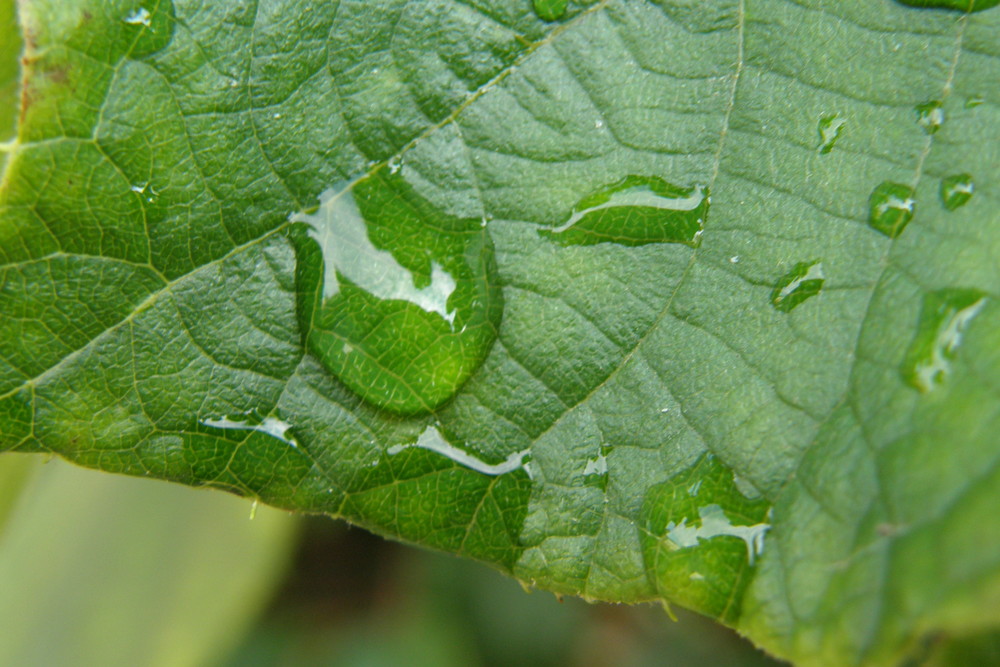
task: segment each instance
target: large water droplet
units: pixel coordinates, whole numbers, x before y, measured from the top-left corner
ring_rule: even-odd
[[[924,104],[918,105],[915,109],[917,116],[917,122],[928,134],[932,134],[936,133],[944,121],[944,111],[942,107],[942,101],[934,100]]]
[[[821,262],[817,261],[797,263],[791,270],[779,279],[771,294],[771,302],[774,308],[782,312],[789,312],[808,299],[820,293],[825,280]]]
[[[877,186],[873,191],[870,197],[869,224],[875,229],[891,238],[897,238],[902,232],[913,217],[915,210],[914,192],[911,187],[887,181]]]
[[[917,332],[908,350],[902,369],[903,376],[910,385],[923,392],[928,392],[944,382],[950,371],[951,362],[955,357],[962,340],[963,332],[987,302],[986,294],[980,290],[951,288],[925,294]]]
[[[952,211],[966,204],[972,197],[974,190],[974,185],[972,178],[969,174],[958,174],[947,177],[942,180],[940,191],[942,202],[947,210]]]
[[[559,19],[565,14],[568,4],[568,0],[533,0],[533,7],[536,14],[544,21],[554,21]]]
[[[541,236],[552,239],[562,245],[592,245],[602,243],[615,243],[627,246],[636,246],[654,243],[681,243],[694,247],[698,245],[710,202],[706,188],[699,186],[683,188],[671,184],[657,177],[630,175],[620,181],[605,187],[579,201],[564,224],[552,229],[539,232]]]
[[[965,12],[974,12],[981,11],[996,6],[1000,4],[1000,0],[897,0],[899,3],[913,7],[949,9]]]
[[[293,214],[290,221],[305,223],[308,237],[299,244],[301,311],[308,330],[307,347],[336,377],[369,402],[404,415],[431,411],[450,398],[480,364],[494,341],[502,310],[502,293],[497,285],[492,241],[480,218],[460,218],[444,213],[414,191],[401,177],[382,169],[352,185],[323,192],[317,212]]]
[[[828,154],[833,148],[840,136],[846,120],[841,118],[836,114],[822,116],[818,124],[819,144],[817,148],[820,154]]]

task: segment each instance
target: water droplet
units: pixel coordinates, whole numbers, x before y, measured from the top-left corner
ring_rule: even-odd
[[[967,203],[972,197],[974,190],[974,185],[972,178],[969,174],[958,174],[947,177],[942,180],[940,191],[942,202],[947,210],[953,211]]]
[[[533,8],[538,17],[545,21],[554,21],[559,19],[565,14],[568,4],[568,0],[533,0]]]
[[[272,115],[273,119],[277,120],[282,118],[282,114],[277,112]]]
[[[512,472],[522,468],[527,469],[526,457],[530,454],[528,449],[512,453],[504,460],[499,463],[493,464],[485,462],[476,456],[449,443],[434,426],[428,426],[420,435],[415,442],[391,446],[386,453],[392,456],[396,455],[403,451],[413,448],[419,448],[428,450],[444,456],[461,465],[486,475],[496,476]]]
[[[963,332],[986,304],[987,298],[984,292],[974,289],[951,288],[929,293],[924,298],[916,335],[910,345],[902,369],[903,376],[909,384],[922,392],[928,392],[944,382],[950,371],[950,366],[962,341]]]
[[[922,8],[933,8],[950,9],[963,12],[975,12],[984,10],[1000,4],[1000,0],[972,0],[970,5],[970,0],[897,0],[897,2],[908,6]]]
[[[584,484],[587,486],[591,486],[606,490],[608,482],[608,468],[607,457],[603,451],[595,457],[588,460],[583,470]]]
[[[840,118],[837,114],[823,115],[818,124],[819,143],[817,149],[821,155],[831,152],[842,132],[843,128],[846,123],[846,119]]]
[[[737,254],[736,256],[732,256],[729,258],[729,262],[733,264],[736,264],[740,262],[740,258]]]
[[[141,25],[145,27],[151,27],[151,14],[146,8],[141,7],[132,11],[123,18],[123,22],[130,25]]]
[[[815,261],[798,263],[787,273],[779,279],[771,294],[771,302],[774,308],[785,313],[789,312],[805,301],[819,294],[825,281],[821,262]]]
[[[913,217],[915,210],[914,192],[911,187],[887,181],[877,186],[870,195],[869,223],[873,228],[891,238],[897,238],[902,232]]]
[[[749,500],[756,500],[761,498],[764,496],[757,487],[748,479],[734,473],[733,476],[733,482],[734,486],[743,496]]]
[[[965,102],[964,107],[967,109],[972,109],[981,106],[985,101],[983,97],[979,95],[975,95],[968,98]]]
[[[944,113],[941,101],[935,100],[919,105],[915,109],[917,116],[917,122],[924,130],[928,134],[932,134],[936,133],[944,121]]]
[[[580,200],[565,223],[553,229],[539,231],[540,236],[552,239],[562,245],[591,245],[608,242],[628,246],[636,246],[654,243],[680,243],[697,248],[709,206],[708,190],[701,186],[682,188],[671,184],[657,177],[631,175]]]
[[[604,128],[605,124],[603,120],[599,119],[595,121],[594,125],[595,129],[600,129]]]
[[[370,403],[407,415],[433,410],[451,397],[480,364],[495,339],[502,310],[502,294],[498,286],[492,241],[478,218],[459,218],[443,212],[413,190],[400,176],[381,169],[353,184],[323,192],[317,212],[293,214],[290,221],[303,223],[307,238],[300,238],[300,282],[308,283],[300,291],[302,316],[307,318],[307,347],[335,376]]]
[[[298,442],[288,433],[293,427],[288,423],[274,417],[259,418],[254,410],[241,415],[239,419],[232,419],[227,415],[217,418],[207,418],[199,421],[202,425],[214,428],[229,430],[252,431],[259,432],[277,439],[293,447],[298,447]]]
[[[704,575],[696,571],[697,572],[693,572],[689,575],[689,579],[693,581],[704,581],[705,579]]]
[[[402,165],[402,159],[399,155],[395,155],[388,160],[387,165],[389,169],[389,174],[395,174],[401,169]]]

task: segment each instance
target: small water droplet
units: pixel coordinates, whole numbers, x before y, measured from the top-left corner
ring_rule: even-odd
[[[902,369],[903,376],[909,384],[922,392],[928,392],[944,382],[950,371],[951,361],[955,358],[965,330],[986,304],[988,300],[984,292],[974,289],[951,288],[928,293],[924,298],[916,335],[910,345]]]
[[[699,572],[695,571],[689,575],[689,579],[693,581],[705,581],[705,576]]]
[[[985,101],[983,97],[978,95],[968,97],[963,106],[967,109],[972,109],[981,106]]]
[[[389,174],[395,174],[401,169],[402,165],[402,159],[399,155],[395,155],[388,160],[387,165],[389,169]]]
[[[845,119],[841,118],[836,114],[829,114],[821,117],[818,124],[819,143],[817,149],[820,154],[826,154],[830,153],[838,140],[846,123]]]
[[[736,264],[740,262],[740,257],[737,255],[729,257],[729,262],[733,264]]]
[[[277,112],[272,115],[273,119],[277,120],[282,118],[282,114]]]
[[[941,199],[943,204],[947,210],[953,211],[966,204],[972,197],[974,190],[974,184],[971,175],[967,174],[956,174],[943,179],[941,184],[940,193]]]
[[[771,302],[774,308],[781,312],[789,312],[805,301],[819,294],[825,281],[821,262],[815,261],[798,263],[778,280],[771,294]]]
[[[533,0],[533,8],[538,17],[545,21],[555,21],[562,17],[566,12],[568,5],[568,0]]]
[[[871,227],[891,238],[897,238],[902,232],[913,217],[915,210],[914,192],[911,187],[897,183],[886,181],[876,187],[871,194],[869,202],[869,223]]]
[[[594,126],[597,129],[601,129],[603,128],[605,124],[603,120],[599,119],[595,121]]]
[[[564,223],[556,228],[539,231],[540,236],[552,239],[562,245],[593,245],[601,243],[615,243],[626,246],[636,246],[654,243],[680,243],[694,247],[698,246],[709,206],[706,188],[699,186],[684,188],[673,185],[657,177],[631,175],[580,200]]]
[[[151,27],[151,14],[146,8],[141,7],[132,11],[122,19],[124,23],[131,25],[141,25],[145,27]]]
[[[497,283],[492,241],[478,218],[456,218],[433,206],[399,176],[379,168],[369,176],[322,193],[318,212],[292,214],[291,222],[306,223],[298,228],[300,275],[307,284],[301,291],[300,311],[306,319],[307,346],[329,371],[362,397],[376,405],[406,415],[433,410],[450,398],[481,363],[495,338],[502,311],[502,294]]]
[[[917,122],[924,130],[928,134],[935,134],[944,122],[944,111],[942,107],[942,102],[937,100],[932,101],[919,105],[915,109],[917,116]]]

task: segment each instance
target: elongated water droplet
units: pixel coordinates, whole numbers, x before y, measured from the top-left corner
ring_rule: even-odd
[[[789,312],[805,301],[820,293],[825,280],[821,262],[817,261],[797,263],[791,270],[779,279],[771,294],[771,302],[774,308],[782,312]]]
[[[592,245],[602,243],[615,243],[627,246],[636,246],[654,243],[680,243],[694,247],[698,245],[710,202],[706,188],[699,186],[683,188],[671,184],[657,177],[631,175],[580,200],[564,223],[555,228],[538,232],[541,236],[552,239],[562,245]]]
[[[559,19],[565,14],[568,4],[568,0],[533,0],[533,7],[536,14],[544,21],[554,21]]]
[[[817,148],[820,154],[826,154],[831,151],[839,138],[847,120],[841,118],[836,114],[822,116],[818,125],[819,143]]]
[[[252,431],[262,433],[282,441],[293,447],[298,447],[298,442],[291,435],[292,425],[275,417],[269,416],[261,419],[254,410],[235,417],[224,415],[219,417],[201,419],[200,423],[209,427],[227,430]]]
[[[947,210],[953,211],[967,203],[972,197],[974,190],[974,185],[972,178],[969,174],[958,174],[947,177],[942,180],[940,191],[942,202]]]
[[[502,293],[497,285],[492,241],[479,218],[459,218],[442,212],[413,190],[401,177],[383,168],[345,188],[327,190],[322,196],[316,213],[292,215],[291,221],[305,223],[307,237],[299,245],[300,310],[308,331],[307,346],[329,371],[366,400],[396,413],[413,414],[432,410],[450,398],[480,364],[494,341],[502,310]]]
[[[475,455],[448,442],[436,427],[428,426],[413,443],[408,443],[391,446],[386,453],[393,456],[407,449],[416,448],[428,450],[444,456],[461,465],[486,475],[496,476],[508,473],[526,467],[526,459],[530,453],[527,449],[512,453],[499,463],[487,463]]]
[[[967,109],[972,109],[981,106],[985,101],[983,97],[978,95],[968,97],[963,105]]]
[[[902,232],[913,217],[915,210],[914,192],[911,187],[896,183],[886,181],[877,186],[873,191],[870,197],[869,223],[873,228],[891,238],[897,238]]]
[[[917,332],[908,350],[902,369],[903,376],[909,384],[922,392],[928,392],[944,382],[950,371],[951,362],[955,357],[962,340],[963,332],[987,303],[986,294],[980,290],[951,288],[929,293],[924,298]]]
[[[917,123],[923,128],[926,133],[931,134],[936,133],[944,121],[944,112],[941,101],[935,100],[919,105],[915,108],[917,115]]]
[[[897,0],[899,3],[913,7],[924,8],[930,8],[949,9],[964,12],[974,12],[981,11],[996,6],[1000,4],[1000,0],[967,0]]]

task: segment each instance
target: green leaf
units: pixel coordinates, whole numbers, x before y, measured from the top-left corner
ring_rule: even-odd
[[[262,507],[249,522],[250,505],[244,500],[158,483],[95,475],[56,460],[44,465],[28,456],[7,456],[0,460],[0,477],[6,481],[13,468],[30,467],[33,475],[0,540],[0,576],[5,584],[0,602],[0,663],[14,665],[177,666],[214,664],[239,640],[279,582],[295,538],[297,520],[280,511]]]
[[[605,601],[670,600],[724,620],[775,654],[806,665],[895,664],[933,637],[971,635],[1000,626],[1000,399],[1000,96],[1000,9],[912,8],[889,0],[779,0],[543,2],[120,2],[29,0],[20,7],[27,49],[21,118],[0,195],[0,449],[56,452],[85,466],[231,490],[285,508],[339,516],[383,534],[489,563],[531,585]],[[343,262],[363,255],[378,271]]]

